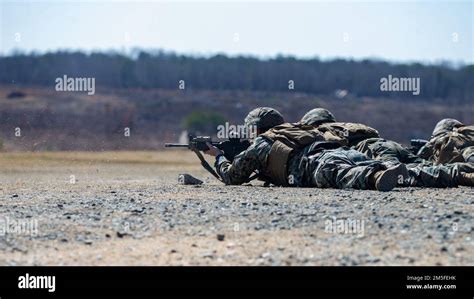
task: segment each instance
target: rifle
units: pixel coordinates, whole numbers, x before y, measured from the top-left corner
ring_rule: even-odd
[[[417,155],[418,151],[425,145],[429,142],[429,141],[422,139],[411,139],[410,143],[411,145],[409,149],[413,154]]]
[[[194,152],[200,160],[203,167],[217,179],[221,180],[217,173],[215,171],[208,163],[204,158],[200,152],[205,151],[209,149],[206,143],[207,142],[216,147],[222,151],[225,158],[231,162],[234,160],[235,156],[246,150],[250,146],[250,142],[247,140],[242,140],[239,138],[229,138],[228,140],[217,142],[212,141],[211,137],[207,136],[195,136],[189,135],[189,143],[187,144],[165,143],[165,147],[176,148],[187,148]]]

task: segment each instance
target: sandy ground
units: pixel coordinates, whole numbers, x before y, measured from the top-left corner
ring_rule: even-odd
[[[164,152],[36,153],[1,153],[0,158],[0,265],[474,265],[473,230],[474,188],[436,189],[404,188],[385,193],[370,191],[263,187],[259,182],[246,186],[224,186],[201,169],[197,160],[191,153],[184,151]],[[177,184],[178,173],[190,173],[206,181],[202,186],[185,186]]]

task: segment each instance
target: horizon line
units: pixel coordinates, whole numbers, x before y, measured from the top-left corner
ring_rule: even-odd
[[[15,48],[8,51],[0,51],[0,58],[11,57],[23,55],[30,56],[41,56],[49,54],[64,53],[81,53],[86,55],[99,54],[117,54],[128,57],[134,60],[138,59],[138,54],[143,53],[154,55],[164,54],[167,55],[184,56],[192,58],[203,58],[207,59],[218,56],[224,56],[231,59],[240,58],[255,59],[261,61],[270,61],[279,58],[288,58],[303,61],[318,60],[324,62],[328,62],[340,60],[361,62],[365,61],[384,62],[393,65],[407,65],[420,64],[426,66],[442,66],[457,69],[474,65],[474,62],[468,62],[460,60],[456,61],[445,59],[427,60],[423,61],[417,60],[397,60],[374,56],[359,57],[343,56],[337,56],[323,57],[316,54],[312,56],[301,56],[289,53],[279,53],[271,55],[261,55],[250,53],[241,53],[233,54],[222,52],[210,52],[206,53],[196,52],[182,52],[174,50],[162,48],[120,47],[118,48],[100,49],[62,48],[42,50],[30,49],[23,49]]]

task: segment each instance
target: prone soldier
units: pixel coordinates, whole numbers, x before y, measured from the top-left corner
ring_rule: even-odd
[[[323,133],[311,126],[300,124],[285,123],[281,114],[273,108],[261,107],[251,111],[245,119],[245,126],[257,126],[257,136],[248,149],[236,156],[232,162],[226,159],[220,150],[211,144],[207,144],[210,150],[203,152],[216,157],[215,165],[216,171],[226,184],[244,184],[254,172],[258,173],[260,179],[278,186],[294,186],[305,187],[371,189],[382,191],[388,191],[392,189],[408,175],[405,165],[400,163],[389,166],[381,161],[372,160],[362,153],[345,147],[345,140],[330,132]]]
[[[457,162],[467,162],[474,163],[474,125],[466,126],[457,120],[447,118],[438,122],[433,131],[430,141],[419,150],[418,155],[422,158],[429,160],[435,163],[436,165]]]
[[[312,125],[324,132],[333,132],[346,139],[346,143],[352,146],[352,148],[364,154],[373,159],[383,161],[390,164],[394,164],[403,163],[407,164],[409,174],[399,186],[449,187],[455,187],[458,185],[474,186],[473,165],[462,163],[456,163],[448,165],[436,165],[415,155],[408,149],[397,142],[380,138],[376,130],[365,125],[354,123],[337,123],[333,114],[327,110],[322,108],[315,108],[304,115],[300,123],[307,125]]]

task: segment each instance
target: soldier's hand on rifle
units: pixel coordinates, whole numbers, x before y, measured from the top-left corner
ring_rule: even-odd
[[[219,150],[219,149],[208,142],[206,142],[207,147],[208,145],[209,150],[204,151],[205,154],[210,155],[215,157],[222,154],[221,150]]]

